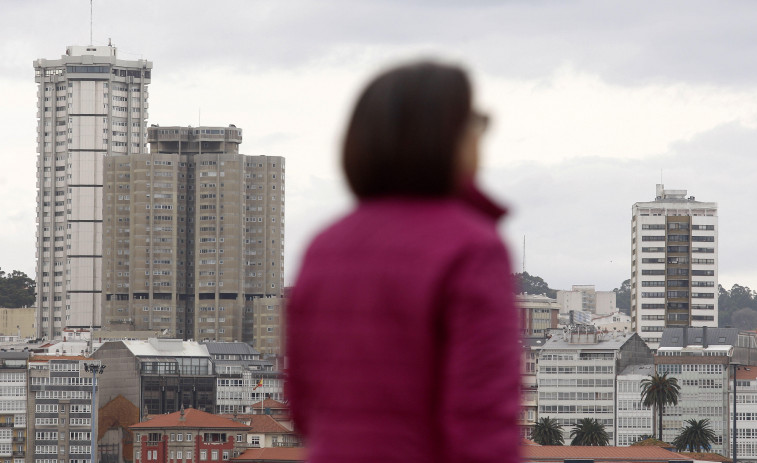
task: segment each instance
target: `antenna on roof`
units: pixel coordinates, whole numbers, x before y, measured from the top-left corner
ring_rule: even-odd
[[[93,0],[90,0],[90,45],[93,45]]]
[[[524,233],[523,242],[523,247],[522,266],[522,273],[525,273],[526,252],[526,236]]]

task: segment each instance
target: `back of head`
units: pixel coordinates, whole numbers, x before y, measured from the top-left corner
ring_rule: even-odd
[[[343,165],[350,187],[359,198],[366,198],[392,195],[441,196],[453,193],[456,159],[459,144],[471,112],[471,87],[466,73],[458,67],[430,62],[421,62],[395,68],[381,74],[370,83],[359,98],[350,120],[343,148]]]

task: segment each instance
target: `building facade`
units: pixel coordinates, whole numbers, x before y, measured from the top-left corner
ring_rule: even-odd
[[[588,416],[594,418],[603,425],[609,436],[610,445],[616,445],[618,433],[618,419],[616,407],[616,385],[618,374],[632,365],[648,365],[654,361],[651,351],[636,333],[599,333],[591,326],[577,326],[547,340],[540,350],[537,374],[538,392],[538,418],[554,418],[563,428],[563,437],[567,445],[571,441],[570,431],[579,420]]]
[[[130,61],[118,59],[115,46],[67,46],[66,54],[55,60],[39,59],[34,62],[35,80],[38,85],[37,140],[37,281],[37,336],[50,339],[60,337],[63,328],[100,326],[101,299],[103,158],[107,154],[115,156],[146,152],[146,121],[148,116],[147,87],[151,80],[152,63],[145,60]]]
[[[182,339],[252,342],[254,302],[260,298],[281,296],[284,274],[284,161],[283,157],[239,155],[242,129],[230,127],[151,127],[148,131],[150,154],[132,155],[128,157],[109,156],[105,163],[103,308],[104,326],[119,330],[160,330]]]
[[[566,313],[572,310],[577,311],[582,311],[594,314],[608,314],[616,311],[616,293],[613,291],[596,291],[595,285],[573,285],[570,291],[563,290],[557,291],[557,302],[560,307],[562,313]]]
[[[517,294],[516,299],[516,303],[520,309],[521,331],[522,335],[528,337],[544,337],[549,329],[553,328],[557,328],[560,308],[556,300],[542,295]]]
[[[697,201],[684,190],[668,190],[658,183],[655,201],[634,203],[632,210],[632,238],[631,313],[633,330],[639,333],[652,349],[656,349],[659,345],[665,327],[696,326],[718,327],[718,244],[717,203]]]
[[[27,435],[27,363],[29,356],[29,352],[0,352],[0,459],[6,462],[25,463]]]
[[[223,414],[229,414],[252,413],[254,404],[268,397],[278,400],[283,400],[283,377],[276,367],[276,362],[262,358],[260,353],[245,343],[209,342],[204,344],[212,358],[216,379],[216,413]]]
[[[653,435],[653,408],[642,406],[641,388],[642,381],[651,377],[654,373],[654,367],[652,363],[643,365],[630,365],[617,376],[617,396],[616,400],[617,422],[617,433],[616,446],[628,446],[640,441],[647,436]]]
[[[29,358],[29,382],[27,408],[28,450],[26,461],[38,463],[89,463],[91,459],[92,393],[92,376],[84,371],[83,363],[90,360],[85,357],[73,356],[37,356]]]
[[[193,409],[181,409],[177,412],[158,416],[129,427],[135,434],[134,463],[190,463],[195,462],[222,463],[242,454],[246,448],[247,434],[249,426],[230,419]]]

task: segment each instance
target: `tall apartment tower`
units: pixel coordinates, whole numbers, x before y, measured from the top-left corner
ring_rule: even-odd
[[[284,270],[284,158],[275,156],[249,156],[238,154],[243,131],[232,125],[228,127],[149,127],[150,154],[107,157],[105,161],[103,303],[104,326],[117,330],[165,330],[168,334],[185,339],[253,342],[253,325],[254,301],[261,298],[278,298],[282,295]]]
[[[666,190],[663,185],[657,184],[655,201],[634,203],[632,210],[632,244],[631,309],[632,327],[654,350],[658,347],[665,327],[702,326],[718,327],[717,203],[697,201],[684,190]]]
[[[65,55],[56,60],[37,59],[34,63],[38,94],[37,253],[36,282],[37,292],[37,336],[49,338],[60,337],[64,328],[100,326],[101,294],[101,255],[103,159],[106,154],[123,155],[146,152],[147,86],[150,82],[152,63],[144,60],[129,61],[118,59],[115,46],[68,46]]]

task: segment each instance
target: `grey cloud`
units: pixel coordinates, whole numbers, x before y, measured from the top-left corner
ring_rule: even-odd
[[[526,270],[543,277],[554,287],[566,288],[573,284],[595,284],[602,290],[612,289],[630,276],[630,229],[631,207],[634,202],[653,200],[655,186],[660,180],[660,168],[666,187],[685,189],[699,200],[719,202],[719,219],[720,273],[747,274],[753,270],[753,265],[743,254],[753,240],[751,229],[757,225],[757,214],[751,204],[757,195],[757,183],[749,180],[757,169],[757,130],[732,124],[719,127],[685,142],[676,143],[665,155],[639,161],[625,161],[602,158],[578,158],[549,166],[533,163],[525,163],[485,172],[484,180],[489,189],[513,204],[513,213],[504,231],[513,247],[513,258],[516,268],[520,270],[523,234],[527,240]],[[757,287],[757,281],[738,281],[751,287]]]

